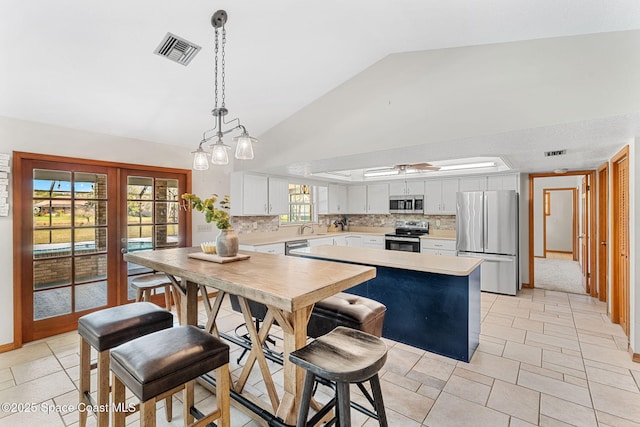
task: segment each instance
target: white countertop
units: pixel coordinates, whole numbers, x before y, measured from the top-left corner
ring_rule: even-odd
[[[374,266],[379,266],[457,276],[467,276],[482,263],[482,259],[475,258],[428,254],[367,248],[327,245],[322,245],[313,247],[304,248],[293,250],[292,254],[330,260],[350,262]]]
[[[300,235],[292,234],[266,233],[251,233],[239,235],[239,244],[244,245],[257,246],[281,243],[298,240],[304,240],[351,235],[356,236],[383,236],[387,233],[393,232],[393,228],[380,228],[380,231],[374,230],[370,230],[374,227],[367,227],[370,231],[324,232]],[[432,230],[430,234],[421,236],[421,239],[455,240],[455,230]],[[351,227],[357,229],[358,227]]]
[[[239,244],[246,245],[256,246],[280,243],[299,240],[307,240],[331,237],[344,236],[363,236],[367,235],[384,236],[385,233],[375,232],[328,232],[299,235],[290,235],[276,236],[272,235],[266,236],[261,236],[257,235],[253,236],[251,234],[239,235]]]

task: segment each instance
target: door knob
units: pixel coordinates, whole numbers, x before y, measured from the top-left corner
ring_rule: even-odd
[[[602,241],[599,243],[603,246],[606,246],[607,244],[607,242],[606,241]]]
[[[128,252],[127,248],[122,248],[121,251],[122,254],[126,254]]]

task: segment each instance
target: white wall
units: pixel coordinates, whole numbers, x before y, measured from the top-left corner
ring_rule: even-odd
[[[573,192],[569,190],[557,190],[549,192],[550,198],[550,214],[546,218],[546,246],[548,251],[573,252]]]
[[[534,183],[534,256],[539,257],[544,256],[543,212],[543,190],[551,188],[578,188],[580,180],[580,176],[557,176],[559,177],[536,178]]]
[[[161,166],[176,168],[190,169],[192,160],[189,148],[187,148],[82,131],[8,118],[0,116],[0,153],[11,153],[15,151],[38,153],[117,162],[132,164]],[[0,270],[3,274],[3,279],[0,283],[0,345],[13,343],[13,262],[12,213],[11,209],[8,217],[0,217]],[[193,173],[193,191],[200,195],[207,195],[215,192],[222,195],[229,194],[229,172],[232,166],[221,169],[212,168],[207,171]],[[197,232],[197,224],[205,224],[201,214],[195,213],[194,218],[194,227],[193,240],[194,244],[211,239],[216,230]],[[194,149],[199,135],[194,132]],[[14,196],[10,190],[10,204]]]

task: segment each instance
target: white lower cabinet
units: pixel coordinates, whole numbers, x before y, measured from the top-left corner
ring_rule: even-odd
[[[352,247],[361,247],[363,246],[362,237],[360,236],[347,236],[345,237],[346,243],[346,245]]]
[[[257,252],[277,254],[285,255],[285,248],[284,243],[273,243],[275,244],[259,245],[240,245],[239,248],[241,250]]]
[[[428,253],[438,255],[442,255],[457,256],[456,246],[456,242],[454,240],[442,239],[433,239],[421,239],[421,253]]]
[[[379,249],[385,249],[384,238],[383,236],[363,236],[362,239],[362,245],[363,247]]]
[[[333,239],[334,243],[333,244],[337,246],[347,246],[347,236],[342,235],[340,236],[335,236]]]
[[[311,247],[323,245],[333,245],[334,241],[333,237],[324,237],[322,238],[312,238],[308,239],[309,245]]]

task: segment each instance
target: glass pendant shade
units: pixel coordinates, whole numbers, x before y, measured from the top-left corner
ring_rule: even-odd
[[[200,146],[197,151],[194,152],[193,170],[209,170],[209,163],[207,153]]]
[[[256,139],[251,137],[245,132],[241,136],[233,138],[237,144],[235,154],[235,158],[243,160],[253,160],[254,156],[252,144],[257,141]]]
[[[211,160],[214,165],[225,165],[229,163],[227,151],[228,146],[222,143],[222,141],[218,141],[218,142],[212,145],[212,160]]]

